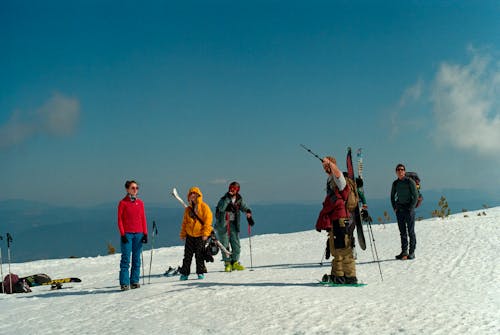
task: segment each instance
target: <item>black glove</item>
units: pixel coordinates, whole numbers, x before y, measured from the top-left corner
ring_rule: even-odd
[[[253,217],[247,217],[247,221],[250,226],[254,226],[255,222],[254,223]]]
[[[141,240],[141,241],[143,244],[147,244],[148,240],[148,235],[146,234],[144,234]]]
[[[124,236],[121,236],[121,242],[124,243],[128,243],[128,239],[127,239],[126,235],[122,235]]]
[[[365,221],[368,219],[369,215],[367,210],[366,209],[362,209],[361,212],[361,216],[364,222]]]

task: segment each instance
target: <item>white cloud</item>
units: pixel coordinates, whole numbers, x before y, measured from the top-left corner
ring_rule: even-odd
[[[0,126],[0,148],[7,148],[22,143],[39,134],[44,134],[54,136],[67,136],[72,134],[76,129],[78,123],[80,112],[79,100],[66,97],[59,93],[54,93],[53,96],[34,112],[24,113],[19,110],[14,111],[8,121],[4,124]]]
[[[391,132],[392,136],[396,136],[401,130],[401,128],[417,128],[421,126],[421,122],[415,117],[413,105],[417,103],[421,98],[423,94],[424,86],[424,81],[420,78],[414,84],[405,89],[399,100],[398,104],[390,114],[390,118]]]
[[[400,99],[399,106],[401,108],[402,108],[412,101],[417,101],[422,95],[423,88],[423,84],[424,84],[422,79],[418,79],[418,81],[413,85],[407,88],[402,95]]]
[[[500,62],[496,61],[489,55],[480,55],[476,50],[471,50],[472,56],[471,63],[464,65],[442,63],[436,76],[432,96],[433,110],[437,123],[437,132],[435,136],[437,140],[444,140],[459,148],[473,151],[487,155],[500,155],[500,86]]]
[[[209,182],[211,184],[218,185],[222,184],[226,185],[224,184],[229,184],[229,181],[226,179],[218,178],[220,179],[216,179]]]

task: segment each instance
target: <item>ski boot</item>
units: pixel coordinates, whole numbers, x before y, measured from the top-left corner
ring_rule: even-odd
[[[198,274],[198,276],[197,276],[199,280],[201,280],[205,278],[204,274]]]
[[[346,276],[344,277],[345,281],[345,284],[357,284],[358,282],[358,281],[356,276],[351,277]]]
[[[135,289],[140,288],[140,284],[138,283],[132,283],[130,287],[131,289]]]
[[[398,255],[395,256],[396,259],[403,260],[407,260],[408,258],[408,253],[405,251],[402,252]]]
[[[237,261],[232,264],[232,269],[238,271],[246,270],[244,269],[246,268]]]
[[[225,266],[224,271],[227,272],[231,272],[233,270],[232,266],[230,262],[225,262]]]

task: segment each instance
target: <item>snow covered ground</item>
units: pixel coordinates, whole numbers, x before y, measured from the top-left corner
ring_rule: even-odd
[[[500,334],[500,271],[497,256],[500,252],[500,207],[453,215],[446,219],[430,219],[418,222],[416,228],[418,242],[415,261],[397,261],[393,258],[399,251],[399,233],[395,224],[373,227],[383,276],[381,281],[378,265],[373,260],[369,245],[366,251],[358,250],[357,270],[359,279],[369,285],[362,287],[322,287],[315,282],[329,271],[329,263],[320,264],[326,238],[325,234],[314,231],[256,236],[252,237],[253,271],[225,273],[218,255],[215,263],[207,263],[209,272],[204,280],[198,280],[192,275],[188,281],[180,282],[177,277],[164,277],[163,273],[168,266],[181,265],[183,247],[162,248],[154,251],[151,281],[139,289],[121,292],[118,286],[119,254],[92,258],[45,260],[11,265],[12,272],[22,276],[43,272],[54,278],[72,276],[81,277],[82,283],[66,284],[67,289],[52,291],[47,287],[37,287],[29,294],[0,295],[0,334],[365,334]],[[247,238],[242,240],[242,263],[250,267],[249,246]],[[146,275],[149,269],[150,251],[144,251]]]

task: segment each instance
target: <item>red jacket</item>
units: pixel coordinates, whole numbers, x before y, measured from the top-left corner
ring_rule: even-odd
[[[321,211],[317,220],[316,227],[316,231],[327,230],[332,229],[332,221],[337,220],[341,218],[348,218],[349,216],[345,206],[345,201],[347,200],[350,190],[348,183],[342,191],[340,191],[335,186],[335,201],[333,201],[331,196],[327,194],[323,203],[323,207]]]
[[[147,225],[144,206],[144,203],[138,198],[134,201],[131,200],[127,194],[119,203],[118,208],[118,228],[122,237],[126,233],[142,233],[147,234]]]

